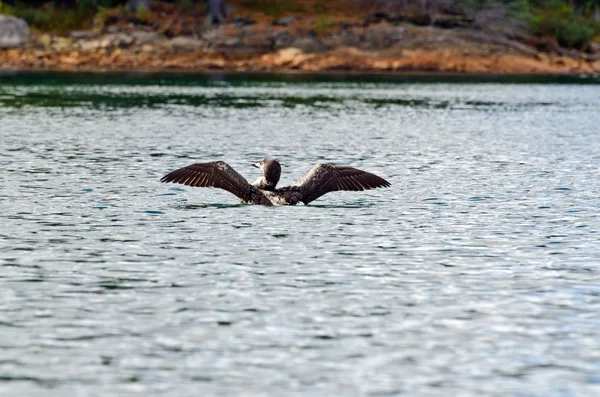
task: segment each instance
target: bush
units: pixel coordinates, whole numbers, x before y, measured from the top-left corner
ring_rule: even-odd
[[[306,12],[306,10],[302,4],[300,4],[293,0],[244,0],[241,4],[244,8],[263,13],[271,16],[277,19],[287,13],[299,13]]]
[[[314,30],[316,34],[320,35],[324,33],[328,30],[334,27],[336,24],[334,19],[326,15],[320,15],[316,18]]]
[[[600,33],[600,24],[592,19],[586,17],[578,12],[573,5],[564,1],[554,0],[545,8],[539,8],[531,13],[528,18],[529,25],[533,33],[543,36],[547,36],[554,37],[559,45],[571,48],[583,48],[590,43],[596,34]]]
[[[15,1],[13,6],[6,5],[0,0],[0,12],[25,19],[32,28],[43,30],[47,30],[62,34],[67,33],[75,29],[81,28],[84,23],[97,13],[101,13],[107,10],[101,5],[111,5],[116,2],[112,0],[76,0],[72,2],[67,6],[57,1],[49,2],[37,7],[20,1]]]

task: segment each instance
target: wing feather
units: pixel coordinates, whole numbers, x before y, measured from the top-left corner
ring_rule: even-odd
[[[215,161],[217,162],[199,163],[192,164],[175,170],[161,178],[161,182],[169,183],[169,182],[199,187],[214,187],[223,189],[235,195],[245,202],[250,202],[252,199],[252,194],[254,190],[247,180],[226,163],[222,161]]]
[[[336,166],[328,164],[317,164],[306,174],[294,184],[302,193],[302,201],[306,204],[327,193],[340,190],[355,191],[359,191],[392,186],[389,182],[382,178],[374,174],[351,167],[345,166]]]

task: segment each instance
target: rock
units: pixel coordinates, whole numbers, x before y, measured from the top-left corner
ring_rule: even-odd
[[[70,37],[54,37],[52,40],[52,48],[56,50],[56,51],[60,51],[65,50],[71,47],[72,43],[72,41]]]
[[[100,40],[79,40],[77,43],[78,48],[83,51],[94,51],[100,48],[102,48],[102,45]]]
[[[274,25],[284,26],[288,26],[292,24],[295,20],[295,17],[293,16],[289,16],[281,18],[274,22]]]
[[[141,46],[141,50],[142,52],[151,53],[155,50],[155,47],[153,45],[149,44],[144,44]]]
[[[123,33],[115,33],[111,34],[104,35],[102,39],[103,47],[110,47],[125,48],[129,47],[133,44],[134,40],[133,36]]]
[[[373,22],[378,23],[382,21],[386,21],[390,23],[394,23],[399,21],[401,19],[401,15],[396,13],[381,11],[375,13],[372,18],[369,19],[367,23]]]
[[[206,31],[202,36],[203,39],[210,42],[214,42],[216,40],[221,36],[223,36],[223,31],[220,29],[213,29]]]
[[[188,37],[183,36],[179,36],[174,38],[169,41],[169,45],[173,48],[179,50],[193,50],[205,47],[204,46],[204,41]]]
[[[278,56],[278,60],[280,64],[285,64],[291,62],[295,59],[304,55],[303,51],[297,48],[290,48],[279,51]]]
[[[367,29],[364,35],[364,42],[361,46],[372,49],[384,49],[390,47],[403,39],[404,29],[389,25],[390,24],[378,24]]]
[[[233,38],[229,38],[224,41],[223,44],[226,47],[236,47],[242,44],[242,40],[240,38],[236,37],[231,37]]]
[[[277,49],[287,48],[291,46],[294,42],[295,38],[293,35],[288,32],[284,31],[277,31],[270,35],[269,39],[270,39],[272,44],[272,48]]]
[[[27,23],[25,20],[12,16],[4,15],[0,15],[0,48],[5,48],[20,47],[29,41],[30,35],[30,31]]]
[[[256,24],[256,22],[254,19],[246,17],[238,17],[234,19],[233,19],[232,23],[236,28],[240,28],[242,27]]]
[[[51,45],[52,41],[52,37],[48,34],[42,34],[37,38],[37,42],[41,45],[45,47],[47,47]]]
[[[433,25],[442,28],[446,29],[459,28],[463,27],[464,28],[469,27],[474,24],[474,19],[465,16],[459,15],[444,14],[440,14],[432,18]]]
[[[78,40],[77,45],[83,50],[95,50],[101,48],[127,48],[131,46],[134,42],[134,38],[128,34],[120,33],[115,33],[109,34],[103,36],[98,39],[92,40]]]
[[[117,25],[112,25],[114,26],[108,26],[110,27],[106,28],[106,33],[112,34],[121,32],[121,28]]]
[[[85,30],[83,31],[75,31],[71,32],[71,37],[73,40],[88,39],[92,39],[96,37],[97,37],[97,33],[91,30]]]
[[[303,63],[315,55],[307,55],[301,50],[297,48],[286,48],[274,53],[265,54],[261,59],[264,64],[277,67],[297,68]]]
[[[446,28],[469,27],[474,23],[474,19],[462,15],[440,14],[432,15],[424,13],[420,14],[402,14],[387,12],[376,12],[366,23],[373,22],[377,23],[382,21],[386,21],[392,24],[409,23],[421,26],[426,26],[433,25],[442,28]]]
[[[136,31],[131,33],[131,35],[137,44],[147,44],[154,43],[160,39],[160,35],[159,34],[155,32]]]
[[[323,38],[323,42],[326,47],[330,49],[345,47],[360,47],[364,40],[364,36],[361,29],[352,28],[342,29],[338,32],[334,34]]]
[[[301,50],[305,53],[311,53],[320,52],[324,50],[324,46],[322,42],[316,38],[311,36],[306,36],[295,40],[291,45],[291,47],[296,48]]]

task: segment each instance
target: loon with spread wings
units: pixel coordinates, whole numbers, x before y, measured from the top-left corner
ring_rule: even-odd
[[[263,171],[265,175],[251,184],[230,166],[222,161],[192,164],[174,171],[161,178],[161,182],[169,182],[200,187],[214,187],[221,188],[234,194],[245,203],[270,206],[275,205],[294,205],[300,202],[307,204],[327,193],[340,190],[353,191],[359,191],[392,186],[384,179],[371,173],[347,166],[338,166],[327,164],[317,164],[293,185],[276,189],[281,173],[281,167],[278,161],[274,159],[265,159],[257,163],[251,165]]]

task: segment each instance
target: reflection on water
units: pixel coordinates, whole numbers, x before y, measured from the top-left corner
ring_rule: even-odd
[[[501,83],[489,77],[475,83],[462,77],[318,76],[311,82],[305,76],[289,75],[275,79],[262,76],[76,75],[0,75],[0,220],[0,395],[105,395],[280,395],[284,394],[365,395],[595,396],[599,393],[600,262],[599,237],[600,87],[594,79],[532,81],[519,77]],[[283,162],[282,185],[290,184],[319,161],[350,165],[379,174],[392,183],[391,189],[328,194],[307,206],[269,208],[242,204],[226,191],[159,184],[161,175],[192,162],[224,159],[251,181],[260,175],[249,163],[270,156]]]

